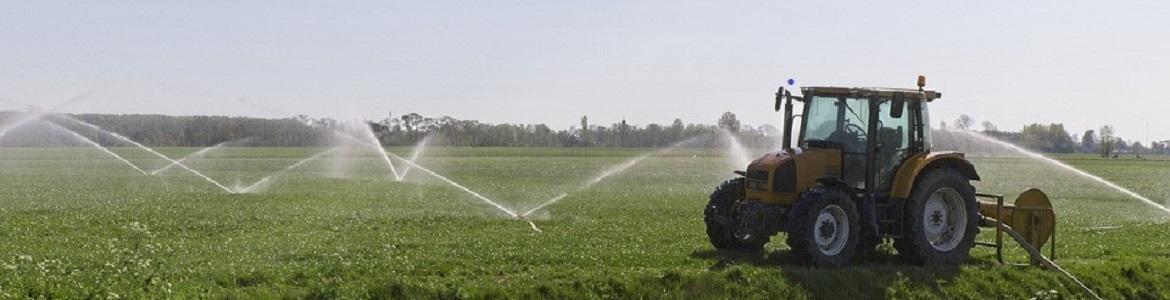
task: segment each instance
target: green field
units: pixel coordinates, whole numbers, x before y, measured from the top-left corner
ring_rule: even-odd
[[[417,162],[519,212],[566,192],[574,192],[533,217],[540,233],[465,192],[415,169],[401,182],[394,181],[381,158],[367,153],[341,153],[345,158],[316,160],[275,179],[259,193],[229,194],[178,168],[147,177],[95,150],[86,148],[0,148],[0,298],[700,298],[820,298],[829,299],[904,298],[1083,298],[1083,294],[1058,273],[1030,267],[997,264],[991,249],[976,248],[970,261],[957,267],[919,267],[900,264],[887,244],[880,255],[843,269],[809,269],[790,259],[781,238],[774,238],[765,255],[747,256],[717,252],[707,242],[701,217],[707,194],[735,168],[722,152],[682,149],[655,155],[584,190],[574,191],[601,172],[653,149],[434,148],[427,151]],[[974,184],[979,191],[1012,195],[1032,186],[1045,190],[1055,201],[1059,224],[1059,263],[1107,299],[1170,299],[1170,229],[1162,212],[1094,182],[1026,158],[972,158],[985,181]],[[187,163],[229,186],[245,186],[323,149],[294,148],[229,148]],[[1058,158],[1160,202],[1170,198],[1170,160],[1103,160],[1084,155]],[[115,149],[148,172],[167,163],[134,149]],[[1009,260],[1025,263],[1027,257],[1016,247],[1009,247]],[[198,149],[163,149],[164,154],[179,158]],[[390,151],[406,157],[410,148],[394,148]]]

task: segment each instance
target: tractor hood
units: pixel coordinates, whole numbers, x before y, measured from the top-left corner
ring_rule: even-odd
[[[800,148],[789,148],[787,149],[779,150],[767,153],[761,157],[751,162],[748,168],[749,170],[754,169],[760,169],[755,167],[765,168],[769,167],[773,168],[793,158],[797,155],[802,152]]]
[[[746,171],[746,191],[749,199],[766,203],[789,204],[795,201],[797,194],[806,190],[814,184],[817,179],[826,176],[838,176],[840,168],[840,151],[833,149],[822,149],[814,148],[807,150],[799,148],[790,148],[781,150],[770,152],[751,162]]]

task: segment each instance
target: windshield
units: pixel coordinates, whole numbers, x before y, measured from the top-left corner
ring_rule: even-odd
[[[807,147],[806,141],[814,140],[835,142],[840,144],[848,151],[860,151],[864,149],[864,143],[866,135],[865,131],[868,127],[867,120],[869,113],[868,101],[860,98],[843,98],[835,97],[815,96],[806,102],[806,108],[804,116],[800,142],[801,147]]]

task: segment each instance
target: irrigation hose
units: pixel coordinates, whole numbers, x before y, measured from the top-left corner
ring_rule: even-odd
[[[538,233],[543,233],[543,231],[538,228],[535,224],[535,223],[531,221],[527,221],[529,225],[530,225],[532,229]]]
[[[1077,284],[1083,291],[1094,299],[1101,300],[1100,296],[1081,281],[1070,273],[1045,256],[1025,239],[1023,235],[1013,229],[1009,226],[997,220],[991,219],[990,221],[1009,235],[1028,252],[1033,260],[1038,262],[1059,272]]]

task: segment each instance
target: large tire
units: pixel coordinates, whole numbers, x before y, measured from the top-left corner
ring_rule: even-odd
[[[815,187],[800,198],[789,213],[789,226],[787,234],[787,243],[797,260],[816,266],[831,267],[839,267],[847,265],[856,252],[860,238],[861,228],[857,205],[847,193],[839,190],[821,187]]]
[[[719,185],[709,198],[709,202],[705,209],[705,217],[706,231],[711,244],[717,249],[729,251],[750,252],[761,252],[769,237],[757,237],[752,241],[744,242],[736,238],[734,228],[737,223],[735,210],[736,206],[746,198],[744,181],[742,177],[728,180]]]
[[[911,263],[927,265],[954,265],[966,260],[978,234],[978,207],[974,189],[970,184],[968,178],[956,169],[943,167],[930,170],[921,174],[906,204],[903,225],[906,229],[902,238],[896,239],[894,245],[900,257]]]

